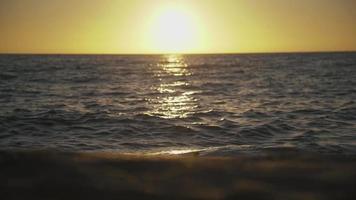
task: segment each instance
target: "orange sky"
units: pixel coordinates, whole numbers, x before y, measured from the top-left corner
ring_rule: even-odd
[[[356,50],[356,0],[350,0],[126,0],[0,0],[0,53],[116,53],[120,54],[135,53],[222,53],[259,52],[318,51],[351,51]]]

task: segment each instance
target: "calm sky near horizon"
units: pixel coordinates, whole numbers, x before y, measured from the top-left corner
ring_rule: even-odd
[[[351,51],[356,50],[356,0],[99,0],[0,0],[0,53],[147,53],[224,53],[257,52],[319,51]]]

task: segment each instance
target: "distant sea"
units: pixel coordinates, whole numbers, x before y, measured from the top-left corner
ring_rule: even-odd
[[[299,54],[251,54],[229,55],[61,55],[0,55],[0,150],[52,150],[76,152],[92,151],[97,152],[103,151],[134,154],[177,154],[195,152],[205,155],[219,155],[260,154],[266,152],[278,152],[291,151],[327,154],[356,154],[356,53],[301,53]]]

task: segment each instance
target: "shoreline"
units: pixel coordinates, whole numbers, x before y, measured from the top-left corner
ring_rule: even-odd
[[[5,191],[2,195],[4,199],[239,199],[354,199],[356,195],[355,187],[356,183],[356,158],[351,155],[325,155],[292,153],[272,154],[250,156],[246,155],[231,157],[215,157],[207,156],[201,157],[194,154],[149,156],[141,155],[126,155],[111,153],[74,153],[50,151],[0,151],[0,190]]]

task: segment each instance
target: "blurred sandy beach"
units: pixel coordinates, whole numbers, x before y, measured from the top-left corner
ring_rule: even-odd
[[[45,151],[1,151],[0,156],[0,187],[2,199],[141,199],[354,199],[356,195],[356,157],[341,155],[300,155],[296,153],[266,155],[262,156],[218,157],[202,157],[192,154],[176,156],[154,156],[122,155],[111,153],[64,153]]]

